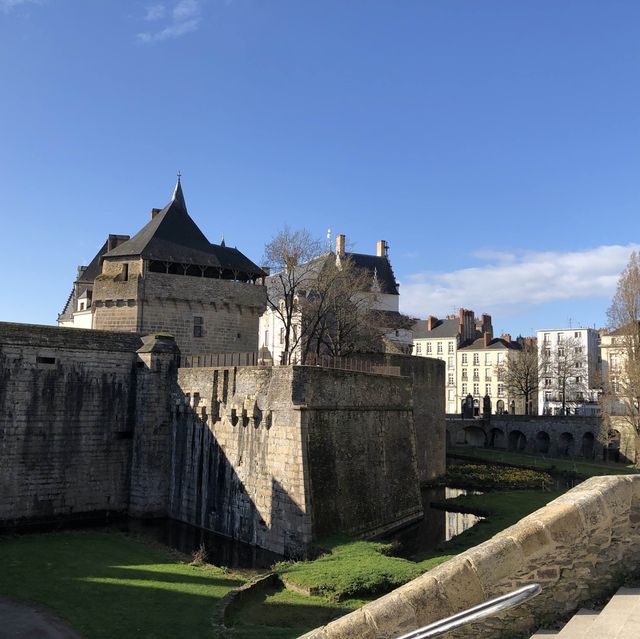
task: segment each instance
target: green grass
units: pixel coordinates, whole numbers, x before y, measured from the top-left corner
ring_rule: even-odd
[[[243,603],[241,609],[232,614],[229,621],[233,626],[233,639],[293,639],[316,627],[323,625],[363,605],[367,601],[359,599],[334,602],[320,596],[308,596],[281,589],[251,593]]]
[[[446,474],[431,483],[432,485],[459,488],[485,490],[503,490],[507,489],[522,490],[527,489],[532,490],[547,489],[554,485],[553,477],[549,473],[514,467],[483,463],[477,464],[464,463],[447,466]]]
[[[277,570],[285,582],[291,582],[298,587],[307,589],[313,594],[322,595],[337,601],[347,598],[377,595],[388,591],[418,576],[421,572],[420,567],[405,559],[388,555],[392,548],[390,544],[369,541],[355,540],[344,537],[336,537],[323,540],[321,544],[328,552],[314,561],[298,562],[286,562],[278,565]]]
[[[521,453],[485,448],[463,447],[448,447],[447,452],[448,457],[463,459],[503,463],[536,470],[549,470],[553,472],[567,473],[584,478],[601,475],[631,474],[640,472],[640,470],[630,465],[625,465],[602,462],[588,462],[569,459],[547,457],[528,453]]]
[[[111,639],[115,637],[143,639],[172,638],[213,639],[212,617],[220,598],[242,583],[241,579],[227,575],[223,570],[212,566],[195,567],[179,561],[167,552],[117,533],[83,532],[79,533],[54,533],[4,537],[0,541],[0,594],[48,606],[86,639]]]

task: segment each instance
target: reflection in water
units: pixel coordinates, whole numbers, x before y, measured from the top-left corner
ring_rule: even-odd
[[[189,556],[191,556],[203,543],[207,554],[206,561],[217,566],[223,566],[236,569],[268,569],[275,563],[284,559],[278,554],[207,531],[185,523],[170,519],[143,520],[127,519],[111,526],[119,531],[143,535]]]
[[[396,542],[398,546],[397,555],[408,558],[419,553],[436,549],[437,546],[463,532],[482,520],[483,518],[473,514],[452,512],[432,507],[430,503],[436,503],[462,495],[481,493],[452,488],[431,488],[422,490],[423,509],[425,514],[424,518],[420,521],[392,534],[387,540]]]

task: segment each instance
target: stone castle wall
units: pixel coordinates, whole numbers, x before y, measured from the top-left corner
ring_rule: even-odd
[[[119,262],[104,262],[112,270],[104,273],[96,279],[93,292],[94,328],[108,330],[136,331],[143,334],[162,332],[173,334],[183,354],[250,352],[258,350],[258,331],[259,317],[266,307],[266,292],[264,286],[226,280],[146,272],[143,277],[130,267],[127,281],[119,279],[122,266]],[[202,318],[202,337],[194,337],[194,320],[196,316]]]
[[[339,531],[355,535],[373,535],[417,519],[422,515],[417,461],[419,448],[415,422],[415,378],[306,367],[177,368],[178,350],[172,337],[0,323],[0,525],[9,526],[27,522],[110,512],[150,517],[170,516],[290,556],[303,556],[314,538]]]
[[[142,343],[138,335],[1,323],[0,329],[0,523],[19,523],[29,520],[43,520],[64,516],[78,516],[94,512],[124,512],[128,507],[130,462],[135,413],[135,351]]]
[[[417,518],[422,515],[415,455],[415,437],[411,409],[411,382],[407,379],[307,367],[180,369],[175,397],[170,514],[176,518],[290,556],[304,556],[312,540],[321,534],[340,531],[355,534],[379,532]]]
[[[391,639],[535,581],[544,587],[540,595],[517,608],[450,633],[452,639],[491,639],[523,632],[530,633],[541,625],[541,620],[573,612],[587,601],[610,594],[621,582],[624,575],[635,569],[640,561],[640,476],[609,476],[590,479],[495,536],[490,540],[463,553],[381,598],[325,626],[304,635],[305,639],[341,639],[347,637],[359,637],[363,639]]]

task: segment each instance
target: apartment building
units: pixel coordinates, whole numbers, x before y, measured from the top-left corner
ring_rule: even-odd
[[[599,336],[595,329],[581,328],[549,329],[537,331],[539,368],[538,409],[539,414],[556,415],[566,414],[585,415],[597,415],[601,411],[598,404],[599,384],[598,376]]]

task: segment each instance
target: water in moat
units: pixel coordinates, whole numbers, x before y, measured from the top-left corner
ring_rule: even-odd
[[[468,494],[481,494],[480,492],[446,487],[422,489],[423,510],[425,514],[423,519],[385,537],[385,541],[391,541],[398,546],[394,555],[408,558],[421,553],[436,549],[440,544],[451,539],[477,524],[483,517],[468,513],[461,513],[444,510],[440,507],[435,507],[431,504],[442,504],[445,500]]]
[[[131,519],[125,519],[111,525],[110,528],[125,532],[143,536],[190,556],[202,547],[206,550],[206,562],[219,566],[244,570],[261,570],[268,569],[277,562],[284,560],[283,556],[249,544],[236,541],[227,537],[178,521],[170,519],[142,520]]]

